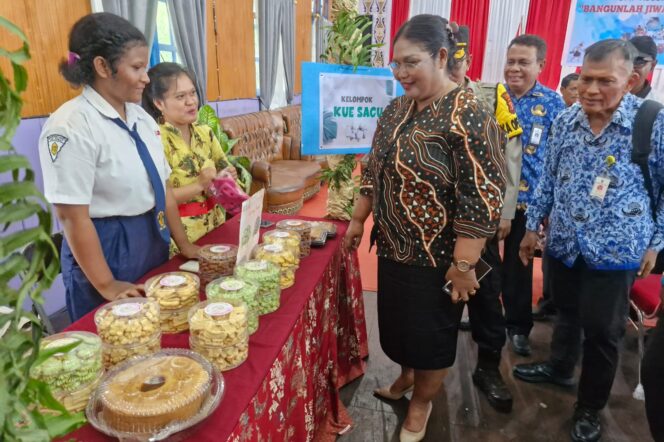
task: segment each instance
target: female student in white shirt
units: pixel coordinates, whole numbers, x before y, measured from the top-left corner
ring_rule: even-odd
[[[194,258],[198,249],[187,240],[172,192],[167,182],[171,171],[164,157],[158,125],[139,105],[143,89],[149,82],[147,71],[149,52],[144,35],[126,20],[109,13],[99,13],[82,17],[70,30],[68,59],[60,63],[60,71],[66,80],[75,87],[83,86],[82,93],[56,110],[45,123],[39,140],[39,152],[44,178],[45,196],[53,205],[64,230],[61,264],[66,293],[67,307],[73,322],[106,301],[141,295],[139,286],[131,283],[150,270],[168,260],[168,246],[171,234],[183,255]]]

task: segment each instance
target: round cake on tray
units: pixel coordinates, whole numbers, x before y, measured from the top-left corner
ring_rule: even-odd
[[[208,371],[197,361],[189,357],[176,355],[158,355],[128,366],[114,375],[104,383],[100,397],[103,419],[107,425],[117,431],[141,433],[154,432],[173,422],[186,420],[197,414],[210,389],[211,381]]]

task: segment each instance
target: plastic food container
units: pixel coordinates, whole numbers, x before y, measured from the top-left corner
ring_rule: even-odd
[[[299,233],[301,237],[300,256],[305,257],[310,254],[311,242],[311,226],[309,222],[301,220],[294,219],[285,220],[279,221],[276,225],[277,229],[293,230]]]
[[[104,343],[116,346],[124,346],[144,343],[153,341],[155,336],[161,334],[160,327],[160,310],[159,305],[155,300],[148,298],[128,298],[109,303],[101,307],[95,314],[95,322],[98,334]]]
[[[227,371],[237,367],[243,363],[248,357],[248,337],[242,342],[225,347],[216,345],[205,345],[191,335],[189,343],[191,350],[200,354],[213,364],[221,371]]]
[[[311,245],[314,246],[320,247],[324,246],[328,238],[334,238],[336,235],[336,225],[331,222],[313,221],[310,222],[311,228]]]
[[[206,293],[208,300],[220,302],[224,301],[235,305],[239,301],[245,303],[247,308],[248,330],[251,335],[258,329],[259,321],[258,286],[250,282],[247,282],[235,277],[224,277],[215,280],[209,283],[206,288]]]
[[[150,278],[145,285],[146,293],[148,297],[156,300],[160,306],[160,326],[163,333],[177,333],[188,329],[188,309],[199,302],[199,288],[200,284],[198,275],[186,272],[170,272]]]
[[[68,411],[77,413],[85,409],[94,391],[97,387],[104,371],[102,369],[97,378],[79,387],[78,389],[70,391],[52,391],[54,398],[58,400]],[[44,410],[45,414],[50,411]]]
[[[266,232],[263,236],[263,244],[279,244],[287,248],[291,248],[297,256],[297,264],[299,267],[299,262],[301,242],[300,234],[294,230],[286,230],[279,229]]]
[[[54,354],[39,365],[32,367],[31,376],[48,384],[54,396],[71,412],[78,412],[85,408],[89,398],[103,372],[102,361],[102,342],[96,334],[80,331],[73,331],[56,334],[43,339],[40,345],[42,350],[51,350],[79,342],[74,348],[64,352]]]
[[[256,249],[254,253],[254,257],[259,260],[263,260],[271,262],[279,266],[280,270],[280,285],[282,289],[290,287],[295,283],[295,271],[297,268],[296,262],[298,261],[296,256],[292,249],[286,248],[279,244],[260,244]]]
[[[280,304],[280,295],[281,291],[280,282],[280,269],[277,265],[267,261],[261,260],[250,260],[236,267],[235,271],[235,275],[242,280],[250,282],[258,286],[258,313],[260,315],[272,312],[278,309]]]
[[[190,336],[194,338],[199,344],[222,347],[226,347],[238,344],[246,341],[248,336],[247,315],[247,307],[243,302],[238,301],[234,304],[227,302],[204,301],[190,309],[189,316]]]
[[[143,342],[121,345],[117,345],[102,343],[102,358],[104,367],[107,369],[128,359],[135,356],[149,355],[159,351],[161,348],[161,333],[157,332],[148,342]]]
[[[201,356],[191,351],[182,349],[168,349],[150,356],[134,358],[112,369],[103,377],[86,410],[87,417],[94,427],[105,433],[123,440],[161,440],[176,432],[200,422],[214,410],[218,404],[224,389],[223,378],[213,366]]]
[[[199,274],[201,282],[204,286],[214,279],[224,276],[232,276],[237,256],[237,246],[229,244],[218,244],[216,245],[208,245],[201,248],[198,254],[199,266]]]

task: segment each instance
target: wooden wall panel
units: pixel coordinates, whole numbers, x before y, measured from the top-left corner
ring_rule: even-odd
[[[62,77],[58,71],[58,63],[67,55],[68,30],[79,18],[91,12],[90,0],[21,0],[19,1],[0,1],[0,16],[5,17],[20,27],[26,35],[29,41],[32,59],[25,64],[28,74],[28,87],[24,95],[23,117],[32,117],[50,114],[63,103],[78,94]],[[16,48],[18,40],[9,35],[6,31],[0,31],[0,48]],[[5,72],[10,72],[7,64],[1,64],[0,68]]]
[[[298,0],[296,4],[295,16],[295,43],[296,47],[295,66],[295,72],[294,95],[300,95],[302,90],[301,73],[301,62],[306,61],[312,61],[312,0]]]
[[[208,0],[207,4],[208,86],[208,101],[214,101],[256,97],[256,74],[255,63],[253,2],[249,0]],[[217,37],[214,34],[214,29],[213,2],[216,10]]]

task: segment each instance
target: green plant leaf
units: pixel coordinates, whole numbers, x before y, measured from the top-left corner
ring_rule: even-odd
[[[20,28],[10,21],[4,17],[0,15],[0,27],[4,28],[15,35],[20,38],[22,42],[27,43],[27,38]]]
[[[18,64],[13,64],[14,78],[14,86],[17,93],[20,93],[26,90],[27,86],[27,70],[22,66]]]
[[[37,204],[25,202],[19,202],[12,206],[4,206],[0,207],[0,225],[10,224],[11,223],[24,220],[38,213],[43,210],[43,207]]]
[[[35,197],[45,202],[46,202],[43,196],[32,182],[14,182],[10,183],[7,183],[0,185],[0,205],[4,205],[12,201],[31,197]]]
[[[0,258],[8,256],[13,252],[23,248],[32,243],[40,239],[44,239],[45,234],[41,226],[23,230],[0,238]]]
[[[83,426],[87,422],[83,412],[73,414],[69,413],[58,416],[45,416],[44,420],[50,438],[52,439],[63,436]]]
[[[15,154],[9,154],[0,156],[0,173],[4,173],[12,170],[19,169],[31,169],[31,166],[27,158],[21,155]]]

